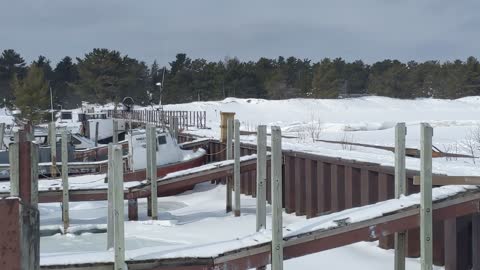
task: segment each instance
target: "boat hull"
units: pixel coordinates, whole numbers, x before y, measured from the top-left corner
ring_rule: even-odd
[[[192,168],[200,166],[206,164],[206,154],[184,161],[163,165],[157,167],[157,178],[161,178],[169,173]],[[124,182],[133,181],[141,181],[146,179],[146,172],[145,168],[140,170],[137,170],[133,172],[124,172]]]

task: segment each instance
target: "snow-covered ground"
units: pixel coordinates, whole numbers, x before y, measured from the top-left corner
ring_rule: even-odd
[[[341,141],[386,146],[394,146],[394,127],[397,122],[405,122],[407,126],[407,147],[420,149],[420,123],[425,122],[430,124],[434,129],[433,145],[445,152],[470,155],[469,142],[475,148],[474,155],[480,157],[480,141],[471,140],[472,133],[476,133],[480,136],[480,97],[476,96],[452,100],[429,99],[403,100],[381,97],[366,97],[351,99],[296,99],[282,100],[242,99],[229,98],[222,101],[196,102],[186,104],[166,105],[165,110],[205,110],[207,114],[207,125],[212,129],[200,130],[190,130],[191,133],[203,136],[218,138],[220,134],[220,112],[236,112],[236,118],[240,120],[242,130],[255,131],[256,125],[263,124],[269,126],[276,125],[281,127],[283,135],[295,137],[283,139],[283,148],[310,152],[318,154],[379,163],[385,165],[393,165],[393,152],[357,146],[349,146],[314,141],[314,139]],[[436,158],[433,163],[435,173],[453,175],[480,175],[480,167],[470,158]],[[407,169],[419,169],[420,162],[415,158],[407,158]],[[257,137],[253,136],[242,136],[242,141],[255,143]],[[480,162],[477,158],[476,163]]]
[[[406,122],[408,130],[406,147],[419,148],[420,122],[429,122],[434,128],[433,144],[441,150],[454,153],[471,154],[468,148],[469,136],[480,125],[480,97],[470,97],[454,100],[421,99],[415,100],[402,100],[380,97],[364,97],[359,99],[328,100],[296,99],[272,101],[257,99],[239,99],[229,98],[222,101],[197,102],[164,106],[166,110],[205,110],[207,114],[207,125],[212,129],[202,130],[189,129],[192,134],[215,138],[219,137],[220,111],[235,112],[242,125],[242,130],[253,131],[258,124],[281,126],[283,135],[295,137],[283,139],[283,148],[351,159],[370,161],[393,166],[393,153],[387,151],[362,147],[352,147],[313,141],[313,139],[336,140],[390,146],[394,144],[394,125],[398,122]],[[255,234],[255,202],[253,198],[242,195],[242,215],[239,219],[224,213],[225,187],[201,183],[194,191],[179,195],[159,199],[159,221],[148,221],[146,215],[146,201],[139,200],[140,221],[126,223],[127,259],[165,258],[192,254],[211,255],[220,250],[228,249],[269,240],[269,230]],[[85,233],[78,235],[72,233],[83,228],[104,228],[106,221],[106,202],[71,203],[72,234],[41,237],[41,264],[50,264],[66,262],[112,261],[113,253],[106,250],[106,233]],[[377,248],[374,243],[359,243],[287,261],[285,269],[393,269],[393,252]],[[433,164],[434,172],[452,175],[480,175],[480,161],[469,158],[458,158],[454,159],[436,158]],[[375,216],[385,211],[414,204],[419,200],[414,196],[367,207],[359,213],[358,209],[336,214],[334,218],[349,217],[352,222]],[[303,217],[284,214],[284,226],[289,229],[288,233],[300,233],[307,229],[324,228],[332,225],[332,217],[323,217],[307,220]],[[61,210],[59,204],[40,204],[41,222],[44,230],[61,225]],[[438,198],[474,187],[445,187],[435,191]],[[419,259],[407,259],[407,269],[420,269]],[[407,158],[407,168],[419,169],[419,159]],[[256,139],[254,135],[242,136],[242,141],[255,143]],[[87,179],[71,179],[80,187]],[[0,110],[0,121],[8,116]],[[101,176],[98,180],[98,187],[104,187]],[[480,147],[474,154],[479,154]]]

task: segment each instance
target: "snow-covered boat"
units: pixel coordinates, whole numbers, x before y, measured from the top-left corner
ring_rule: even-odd
[[[205,162],[206,151],[202,149],[192,150],[187,150],[181,149],[176,140],[172,138],[171,133],[158,130],[156,136],[156,146],[157,176],[160,177],[168,173],[203,165]],[[127,139],[118,143],[124,148],[124,155],[128,156],[126,169],[124,177],[125,181],[144,180],[146,175],[146,135],[145,130],[135,129],[125,137]],[[104,145],[83,150],[75,150],[74,143],[76,137],[81,138],[78,134],[73,134],[71,138],[68,151],[69,158],[69,162],[75,162],[75,167],[69,168],[69,174],[80,174],[100,172],[106,172],[106,167],[108,156],[108,147]],[[42,146],[40,141],[46,140],[43,133],[36,133],[36,140],[41,145],[39,150],[39,161],[42,163],[38,170],[41,175],[48,175],[50,170],[50,148],[47,144]],[[8,169],[8,150],[1,150],[0,156],[0,179],[6,180],[9,176]],[[61,154],[60,142],[58,140],[57,145],[57,162],[61,162],[60,158]]]
[[[80,134],[93,141],[97,138],[99,144],[105,144],[111,142],[114,135],[113,128],[113,119],[107,117],[106,112],[94,111],[87,112],[75,110],[62,110],[57,114],[56,127],[60,129],[65,129],[69,131],[73,134]],[[125,135],[126,128],[126,124],[124,120],[117,120],[118,125],[117,128],[117,135],[119,140],[123,140]]]
[[[161,131],[157,130],[156,139],[156,152],[157,176],[160,177],[168,173],[180,170],[191,168],[205,164],[206,151],[204,149],[190,150],[181,149],[176,141],[169,132]],[[146,135],[145,130],[139,129],[134,129],[131,133],[126,135],[126,140],[128,144],[129,160],[128,158],[129,168],[132,170],[124,175],[125,181],[138,180],[143,178],[145,174],[145,169],[147,164],[146,155]]]

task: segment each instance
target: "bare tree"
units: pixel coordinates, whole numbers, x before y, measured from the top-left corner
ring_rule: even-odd
[[[321,122],[320,118],[319,117],[315,117],[315,116],[312,112],[310,121],[311,120],[305,127],[305,129],[308,134],[308,135],[312,140],[312,142],[314,142],[320,138],[320,135],[322,131]]]
[[[342,137],[340,139],[342,150],[347,150],[351,151],[355,149],[355,146],[351,144],[355,142],[354,135],[352,134],[347,133],[349,132],[344,132]]]
[[[456,141],[452,144],[443,144],[442,148],[444,153],[451,153],[457,155],[459,151],[458,141],[457,143]],[[458,157],[454,156],[445,155],[445,160],[447,161],[458,160]]]
[[[472,160],[475,165],[476,163],[476,158],[477,154],[480,150],[480,125],[476,127],[471,129],[465,138],[464,143],[465,147],[470,155],[472,156]]]

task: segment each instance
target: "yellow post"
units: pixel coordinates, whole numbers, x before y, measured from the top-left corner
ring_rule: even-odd
[[[221,112],[221,124],[220,126],[221,130],[221,134],[220,141],[225,143],[227,139],[227,125],[228,119],[234,119],[235,117],[235,113],[233,112]]]

